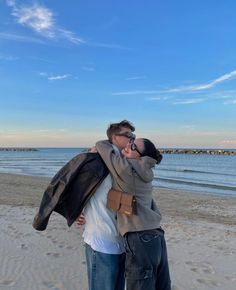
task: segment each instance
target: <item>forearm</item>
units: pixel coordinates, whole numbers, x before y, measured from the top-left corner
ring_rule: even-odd
[[[96,143],[96,147],[98,152],[104,161],[108,168],[110,172],[115,178],[118,176],[120,177],[129,174],[132,170],[131,171],[131,166],[125,157],[123,157],[120,153],[115,151],[112,144],[108,141],[107,140],[105,141],[100,141]]]

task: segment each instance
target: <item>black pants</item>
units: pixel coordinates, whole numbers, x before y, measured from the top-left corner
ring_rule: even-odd
[[[164,236],[164,231],[160,229],[156,229],[152,230],[147,230],[139,232],[130,232],[125,235],[126,261],[125,269],[126,277],[127,290],[171,290],[171,285],[168,262],[166,244]]]

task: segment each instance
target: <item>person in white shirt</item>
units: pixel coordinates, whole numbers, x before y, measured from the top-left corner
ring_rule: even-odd
[[[109,174],[88,202],[84,210],[84,219],[81,215],[76,222],[80,225],[84,223],[84,229],[83,236],[85,244],[89,290],[124,290],[125,284],[124,270],[125,266],[125,255],[124,242],[122,237],[117,230],[117,226],[116,213],[106,207],[107,199],[107,195],[112,186],[112,178]],[[118,123],[114,123],[109,126],[107,130],[107,135],[109,140],[113,145],[114,150],[121,151],[127,144],[131,140],[135,138],[134,132],[135,128],[129,121],[124,120]]]

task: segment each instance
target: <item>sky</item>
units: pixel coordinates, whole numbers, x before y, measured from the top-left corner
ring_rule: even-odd
[[[93,145],[97,140],[106,138],[105,131],[110,123],[127,119],[136,126],[136,136],[149,138],[160,148],[236,148],[236,0],[200,0],[196,1],[182,0],[100,0],[40,1],[0,0],[0,147],[81,147]]]

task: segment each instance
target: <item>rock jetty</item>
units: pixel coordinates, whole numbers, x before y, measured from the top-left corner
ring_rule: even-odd
[[[159,151],[163,154],[202,154],[219,155],[236,155],[236,150],[218,149],[160,149]]]
[[[8,147],[9,148],[0,147],[0,151],[28,151],[26,152],[33,151],[39,151],[38,149],[34,148],[20,148],[16,147],[18,148]]]
[[[159,149],[159,151],[163,154],[201,154],[220,155],[236,155],[236,148],[235,150],[219,149]],[[39,149],[35,148],[21,148],[15,147],[17,148],[9,147],[0,147],[0,151],[27,151],[25,152],[34,151],[39,151]],[[86,151],[84,150],[83,152],[87,152],[87,149]]]

